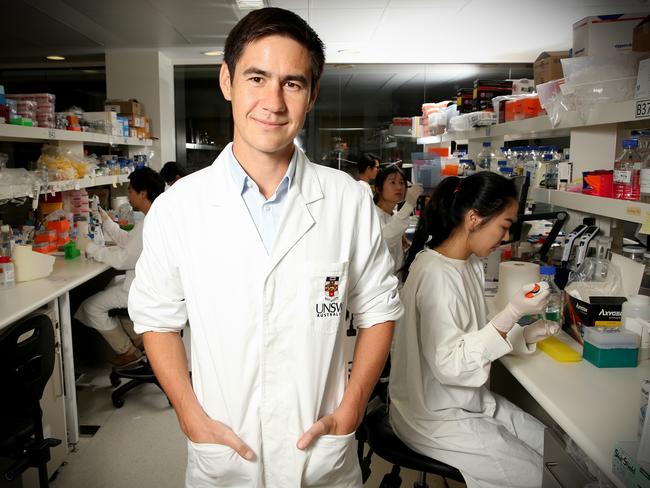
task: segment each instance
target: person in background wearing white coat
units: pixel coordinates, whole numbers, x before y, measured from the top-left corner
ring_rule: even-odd
[[[181,428],[188,438],[187,487],[295,488],[299,487],[360,488],[361,478],[353,434],[365,414],[366,404],[389,352],[394,322],[402,313],[391,261],[371,199],[349,175],[311,162],[293,143],[315,101],[324,62],[323,44],[313,30],[297,14],[278,8],[264,8],[250,12],[229,32],[219,82],[224,97],[231,102],[235,137],[211,166],[180,179],[154,203],[145,225],[143,250],[129,296],[129,311],[137,332],[142,332],[148,359],[175,409]],[[346,309],[354,314],[359,331],[351,373],[348,378],[344,349]],[[190,382],[183,345],[178,333],[190,319],[192,377]]]
[[[374,199],[382,229],[382,233],[394,262],[394,270],[396,274],[403,267],[405,247],[409,245],[404,235],[409,225],[409,218],[415,208],[417,201],[423,190],[421,184],[414,184],[406,190],[406,177],[399,167],[394,164],[380,170],[375,178],[375,194]],[[397,213],[395,208],[401,202],[405,202]]]
[[[406,312],[397,329],[391,354],[392,366],[389,382],[390,420],[394,430],[403,442],[415,451],[454,466],[461,471],[469,488],[541,487],[544,425],[486,387],[492,362],[507,353],[529,354],[534,351],[536,342],[558,331],[541,320],[524,328],[515,323],[521,316],[542,312],[549,290],[543,290],[529,298],[525,295],[535,284],[527,285],[513,297],[508,305],[488,322],[484,290],[483,268],[479,258],[487,256],[507,238],[509,229],[517,215],[517,194],[513,182],[486,170],[463,179],[448,177],[437,187],[421,219],[405,264],[409,274],[400,295]]]
[[[81,304],[74,317],[87,326],[97,329],[117,355],[110,361],[116,366],[124,366],[139,360],[141,353],[121,325],[119,319],[108,315],[109,309],[126,308],[128,301],[128,291],[135,275],[134,268],[142,250],[142,240],[143,222],[136,222],[132,230],[128,232],[123,230],[100,208],[103,229],[106,237],[114,241],[116,245],[107,247],[97,245],[92,242],[88,243],[85,250],[86,255],[100,262],[105,263],[118,270],[126,270],[126,274],[115,277],[106,289],[88,298]],[[138,168],[129,175],[128,199],[133,210],[147,214],[153,202],[164,190],[165,182],[159,174],[149,168]]]
[[[358,179],[358,183],[367,191],[371,198],[373,197],[373,190],[369,183],[376,178],[379,169],[380,163],[379,159],[373,153],[363,153],[358,159],[357,163]],[[354,156],[352,159],[356,159]]]

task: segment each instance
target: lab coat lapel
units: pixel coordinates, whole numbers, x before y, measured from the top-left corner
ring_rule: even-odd
[[[316,172],[303,152],[296,147],[298,154],[294,181],[290,188],[285,205],[284,213],[279,226],[271,255],[269,274],[284,257],[316,222],[308,206],[323,197],[319,179]]]
[[[266,257],[266,252],[264,245],[240,193],[233,180],[229,164],[229,153],[231,149],[231,142],[220,154],[211,167],[212,171],[207,198],[209,205],[219,207],[224,207],[231,217],[230,221],[232,228],[227,230],[235,236],[239,236],[239,245],[245,253],[252,253],[256,256]]]

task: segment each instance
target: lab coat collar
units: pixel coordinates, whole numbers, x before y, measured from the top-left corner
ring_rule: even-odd
[[[210,168],[211,176],[210,186],[212,189],[207,196],[210,204],[217,206],[229,206],[240,197],[240,191],[233,180],[228,162],[228,155],[232,150],[232,143],[229,143],[219,155]],[[317,173],[303,151],[295,146],[295,151],[297,155],[294,179],[290,185],[287,204],[287,208],[292,208],[288,205],[297,203],[291,194],[300,193],[303,204],[309,204],[321,199],[323,195],[319,178]],[[292,213],[287,210],[287,214]]]

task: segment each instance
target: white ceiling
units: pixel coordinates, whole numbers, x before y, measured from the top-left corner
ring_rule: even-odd
[[[293,10],[307,20],[327,44],[327,63],[531,63],[541,51],[567,49],[572,45],[572,24],[585,16],[610,13],[650,11],[649,0],[266,0],[266,4]],[[30,59],[39,60],[47,54],[60,54],[74,59],[75,55],[103,54],[106,49],[161,49],[178,64],[207,64],[221,60],[202,56],[201,51],[222,48],[227,33],[246,12],[238,9],[232,0],[9,0],[3,3],[2,41],[0,45],[0,61],[3,65],[23,63]]]

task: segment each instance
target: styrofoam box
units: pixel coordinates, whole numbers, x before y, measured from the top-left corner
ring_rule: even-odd
[[[587,17],[573,24],[573,57],[615,54],[632,50],[633,30],[649,13],[636,13],[634,14],[617,14]]]

